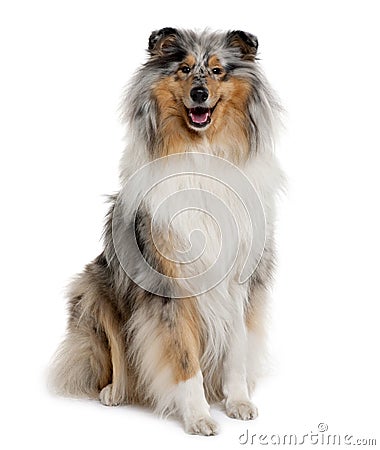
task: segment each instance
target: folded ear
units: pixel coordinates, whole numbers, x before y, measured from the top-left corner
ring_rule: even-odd
[[[169,50],[175,46],[178,35],[178,31],[174,28],[167,27],[152,32],[149,39],[148,51],[152,56],[155,55],[164,56],[165,52]]]
[[[242,59],[247,60],[254,60],[257,52],[258,46],[258,41],[257,37],[249,33],[239,30],[235,30],[227,33],[227,45],[231,47],[239,48],[241,52]]]

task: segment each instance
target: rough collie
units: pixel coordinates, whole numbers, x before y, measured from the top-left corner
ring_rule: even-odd
[[[217,425],[210,415],[210,402],[222,402],[228,417],[245,420],[257,417],[257,409],[250,399],[263,354],[268,291],[274,264],[274,243],[275,197],[282,184],[283,177],[273,151],[280,106],[260,68],[257,57],[258,39],[244,31],[204,32],[165,28],[151,33],[148,49],[149,57],[133,78],[126,92],[123,109],[127,130],[127,146],[121,162],[121,191],[112,198],[104,232],[104,250],[72,283],[69,290],[69,314],[67,334],[54,359],[52,377],[54,388],[65,395],[99,398],[104,405],[137,404],[151,405],[159,414],[175,414],[181,418],[188,433],[210,435],[217,433]]]

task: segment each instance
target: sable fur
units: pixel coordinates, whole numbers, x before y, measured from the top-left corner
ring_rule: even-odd
[[[113,196],[104,231],[104,250],[72,283],[69,290],[69,318],[66,338],[58,349],[53,365],[51,380],[55,390],[64,395],[97,398],[109,405],[128,403],[151,404],[160,414],[177,413],[183,418],[187,432],[199,434],[215,434],[217,428],[207,412],[208,403],[226,399],[226,407],[228,415],[243,419],[254,418],[256,411],[247,397],[235,399],[231,390],[233,373],[230,352],[239,353],[234,348],[242,338],[242,349],[249,347],[247,339],[254,335],[254,358],[244,366],[246,388],[251,392],[259,367],[254,361],[260,360],[265,339],[266,294],[271,282],[274,260],[275,193],[281,188],[283,177],[273,152],[273,148],[280,107],[257,62],[258,40],[253,35],[240,31],[197,33],[193,31],[166,28],[151,33],[148,47],[149,59],[137,72],[127,89],[123,109],[128,132],[128,144],[121,162],[121,186],[141,166],[154,159],[175,153],[194,151],[216,155],[234,163],[250,178],[262,200],[267,220],[267,238],[261,262],[247,284],[241,286],[230,279],[213,291],[196,298],[174,299],[170,284],[165,288],[165,296],[158,296],[143,290],[128,277],[121,266],[114,245],[113,225],[124,227],[126,233],[135,234],[141,252],[152,267],[173,278],[181,272],[181,266],[165,259],[155,248],[151,233],[156,232],[160,241],[160,227],[165,225],[164,218],[157,222],[157,231],[150,228],[152,214],[150,203],[138,210],[135,221],[115,213],[118,196]],[[209,92],[208,106],[212,112],[210,125],[198,131],[188,123],[188,110],[192,107],[189,93],[194,86],[206,86]],[[182,401],[188,388],[192,393],[193,385],[202,406],[202,414],[189,413]],[[181,242],[181,229],[176,229],[169,241],[161,238],[160,244],[169,251],[177,238]],[[182,67],[189,67],[192,73],[185,73]],[[203,382],[205,399],[199,389]],[[206,231],[208,224],[200,224]]]

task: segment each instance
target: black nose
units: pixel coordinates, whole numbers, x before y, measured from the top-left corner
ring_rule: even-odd
[[[206,101],[208,97],[208,90],[204,87],[195,87],[191,89],[190,94],[191,97],[194,102],[198,103],[202,103]]]

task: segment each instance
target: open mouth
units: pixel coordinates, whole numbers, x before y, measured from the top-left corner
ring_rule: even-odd
[[[194,107],[196,108],[192,108],[188,109],[188,113],[190,120],[191,125],[198,128],[202,128],[208,125],[211,121],[211,116],[214,108]]]

